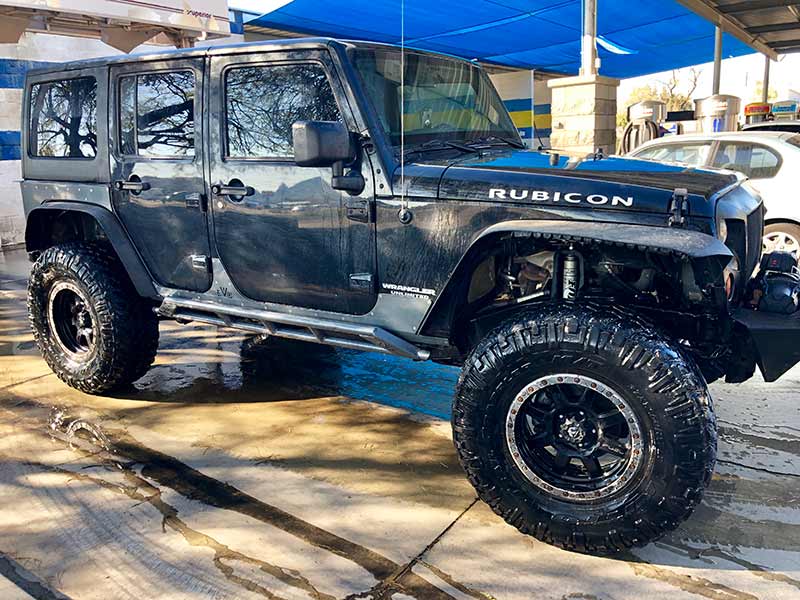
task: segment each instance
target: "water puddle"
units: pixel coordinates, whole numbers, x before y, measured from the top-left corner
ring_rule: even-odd
[[[70,416],[65,407],[52,406],[48,419],[48,427],[51,431],[51,435],[58,433],[63,434],[69,444],[71,450],[75,450],[78,439],[89,442],[107,452],[111,452],[112,448],[111,442],[98,425],[82,418]]]
[[[421,363],[402,358],[374,353],[360,352],[289,340],[249,337],[234,339],[223,335],[224,330],[207,332],[205,338],[198,338],[200,331],[188,330],[163,338],[162,356],[170,359],[154,366],[145,377],[137,382],[127,398],[166,402],[216,403],[221,402],[270,402],[340,396],[408,409],[433,417],[448,419],[454,390],[459,373],[459,369],[429,362]],[[203,355],[191,355],[199,348],[203,348]],[[213,339],[218,332],[221,339]]]

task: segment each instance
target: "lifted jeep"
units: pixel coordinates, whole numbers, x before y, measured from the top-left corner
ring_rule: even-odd
[[[369,43],[303,39],[83,62],[30,71],[25,88],[22,187],[27,216],[26,244],[35,262],[29,284],[29,315],[37,344],[50,367],[65,383],[91,394],[129,385],[149,369],[158,348],[158,317],[463,366],[452,409],[453,435],[462,466],[482,499],[513,526],[546,542],[582,552],[615,552],[656,539],[689,516],[712,477],[717,434],[707,380],[745,381],[758,365],[767,382],[776,379],[800,359],[799,321],[797,309],[796,260],[784,269],[759,264],[764,218],[762,202],[739,175],[613,157],[564,155],[526,150],[487,75],[473,62],[422,52]]]

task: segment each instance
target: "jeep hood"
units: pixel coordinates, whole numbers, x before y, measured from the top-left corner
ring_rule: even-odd
[[[741,176],[728,172],[690,168],[682,166],[621,157],[591,158],[563,155],[556,157],[552,154],[533,150],[494,150],[483,155],[461,155],[455,158],[423,161],[405,167],[407,193],[411,195],[434,196],[446,200],[480,201],[572,208],[620,210],[636,212],[668,213],[674,189],[686,189],[689,194],[690,215],[697,217],[714,217],[714,195],[744,180]]]

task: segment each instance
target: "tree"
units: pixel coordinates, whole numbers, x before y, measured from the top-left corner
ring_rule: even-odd
[[[651,100],[665,102],[668,111],[693,110],[693,96],[696,90],[702,72],[699,68],[693,67],[688,70],[687,77],[683,79],[681,71],[673,70],[668,80],[664,81],[657,81],[651,84],[635,88],[631,93],[625,107],[642,101]],[[622,126],[628,120],[624,111],[618,115],[617,121]]]
[[[762,102],[763,98],[763,87],[764,83],[763,80],[760,80],[756,83],[752,99],[753,102]],[[774,88],[770,87],[767,101],[771,103],[777,101],[778,96],[778,92]]]

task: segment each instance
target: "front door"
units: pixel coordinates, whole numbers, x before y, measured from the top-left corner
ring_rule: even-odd
[[[235,287],[245,296],[259,301],[354,314],[367,313],[375,303],[375,238],[372,205],[374,194],[372,167],[365,156],[360,169],[367,184],[362,194],[354,196],[331,189],[331,169],[300,167],[293,162],[292,123],[303,120],[344,121],[354,131],[355,125],[330,58],[323,50],[212,57],[210,83],[212,88],[210,146],[213,228],[217,252]]]
[[[210,255],[202,148],[202,121],[203,59],[182,59],[120,66],[111,68],[112,91],[111,160],[114,207],[154,278],[163,286],[194,291],[205,291],[211,286]]]

